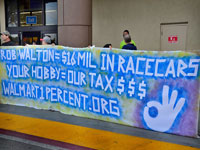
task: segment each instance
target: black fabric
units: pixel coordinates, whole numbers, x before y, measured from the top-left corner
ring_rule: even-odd
[[[135,45],[131,44],[126,44],[128,45],[124,45],[122,48],[122,49],[133,50],[137,50],[137,47]]]
[[[3,46],[15,46],[16,44],[14,42],[10,41],[8,42],[6,42],[1,45]]]

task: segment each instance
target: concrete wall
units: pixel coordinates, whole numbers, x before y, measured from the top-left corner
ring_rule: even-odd
[[[91,44],[92,40],[92,0],[58,0],[58,41],[59,45],[63,45],[73,47],[86,47]]]
[[[92,16],[93,44],[96,46],[102,46],[107,43],[112,43],[114,47],[119,48],[120,42],[123,38],[122,37],[122,33],[124,29],[128,29],[130,31],[132,38],[136,43],[138,49],[151,50],[160,50],[160,23],[188,22],[187,40],[186,45],[186,49],[193,49],[191,50],[200,49],[200,0],[93,0],[93,18]]]

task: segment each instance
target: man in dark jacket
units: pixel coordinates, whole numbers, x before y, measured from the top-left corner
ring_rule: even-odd
[[[137,47],[133,44],[131,43],[131,39],[130,35],[126,35],[125,34],[124,39],[126,43],[127,44],[123,46],[122,49],[133,50],[137,50]]]
[[[1,33],[1,38],[3,42],[2,46],[15,46],[15,44],[12,40],[11,42],[11,37],[9,32],[7,31],[5,31]]]

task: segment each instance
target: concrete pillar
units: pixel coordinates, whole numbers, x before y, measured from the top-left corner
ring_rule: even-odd
[[[92,0],[58,0],[58,44],[61,45],[73,47],[87,47],[87,46],[92,44]]]

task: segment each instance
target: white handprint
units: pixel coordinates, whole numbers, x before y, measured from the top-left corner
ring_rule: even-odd
[[[185,103],[185,98],[180,98],[175,107],[175,103],[177,98],[178,93],[177,90],[173,90],[171,96],[169,100],[169,86],[165,85],[163,86],[162,99],[162,104],[156,101],[151,101],[147,103],[147,106],[145,106],[143,115],[144,119],[144,120],[149,128],[150,128],[157,131],[164,132],[170,129],[176,118],[178,114],[182,108]],[[157,116],[154,117],[150,116],[149,111],[149,110],[152,106],[153,107],[157,109]]]

